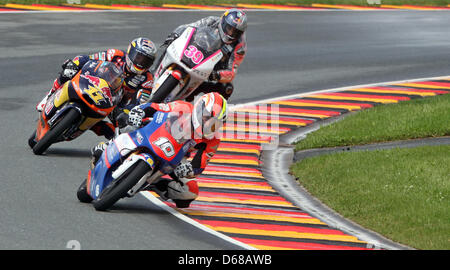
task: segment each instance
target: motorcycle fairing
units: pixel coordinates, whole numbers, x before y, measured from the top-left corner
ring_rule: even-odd
[[[170,134],[170,127],[166,122],[169,113],[163,112],[156,112],[151,122],[145,126],[132,132],[121,134],[112,141],[104,151],[94,168],[89,171],[87,181],[88,193],[92,198],[96,199],[105,187],[107,187],[114,179],[112,176],[114,171],[127,161],[131,161],[132,157],[138,155],[138,158],[144,160],[150,165],[152,169],[158,168],[164,174],[169,174],[181,161],[189,149],[193,140],[186,140],[179,144]],[[174,156],[168,157],[156,142],[159,138],[166,138],[172,145],[174,152]],[[126,158],[123,162],[124,156]]]
[[[209,77],[209,73],[200,68],[200,66],[210,61],[215,64],[215,63],[219,62],[223,55],[220,47],[216,45],[210,44],[202,38],[192,38],[193,34],[198,30],[196,28],[192,28],[186,33],[188,37],[180,60],[194,71],[198,71],[199,75],[205,76],[207,73]],[[210,67],[206,67],[207,71],[211,69]],[[198,39],[200,42],[205,44],[198,44]],[[205,33],[199,33],[199,35],[204,34]]]
[[[82,109],[79,104],[70,101],[68,86],[66,83],[62,88],[58,90],[52,95],[51,95],[46,104],[43,111],[40,114],[36,131],[36,140],[39,141],[61,117],[65,114],[68,109],[73,108],[77,110],[82,114]],[[74,128],[83,122],[80,118],[80,122],[75,125],[67,134],[71,134],[75,132],[78,128]],[[92,121],[92,119],[87,119],[84,120]]]
[[[179,38],[174,41],[168,48],[167,51],[171,54],[173,58],[176,58],[177,62],[182,64],[181,66],[195,75],[199,79],[203,80],[207,80],[210,73],[217,62],[219,62],[223,55],[221,48],[217,46],[212,44],[210,48],[204,48],[197,43],[199,43],[196,39],[194,34],[200,35],[204,32],[213,30],[205,28],[199,29],[192,27],[188,27]],[[191,49],[189,48],[196,48],[194,50],[202,54],[201,61],[195,61],[195,51],[192,57],[188,57],[191,55],[187,52]],[[177,48],[182,48],[180,47],[184,48],[180,55],[178,51],[177,52]]]
[[[169,45],[162,61],[155,74],[155,82],[153,92],[157,92],[159,88],[172,72],[171,68],[176,70],[176,66],[182,68],[186,75],[164,101],[172,101],[178,99],[183,99],[187,97],[202,83],[206,81],[217,63],[222,59],[223,55],[220,44],[220,37],[216,37],[210,33],[212,29],[205,27],[200,28],[188,27],[180,36]]]
[[[140,153],[137,151],[128,156],[123,162],[117,162],[121,160],[121,155],[116,151],[117,145],[111,144],[109,148],[105,149],[104,153],[97,163],[93,170],[89,170],[87,181],[87,192],[93,199],[97,199],[101,192],[116,178],[112,177],[116,170],[120,170],[120,165],[127,167],[122,171],[124,172],[130,167],[138,160],[144,160],[152,169],[155,167],[155,163],[154,159],[151,154],[145,153]],[[113,165],[110,164],[107,157],[108,157],[112,158],[111,161],[116,161]],[[115,155],[111,153],[117,153]],[[120,177],[121,173],[118,177]]]
[[[70,108],[74,108],[78,110],[82,116],[79,122],[74,125],[65,135],[65,140],[72,140],[77,137],[100,121],[113,110],[114,107],[108,84],[104,79],[83,74],[80,71],[72,80],[67,82],[51,96],[49,98],[40,116],[37,127],[36,138],[39,141],[50,129],[65,112]],[[89,73],[88,67],[87,70],[82,70]]]
[[[93,111],[103,116],[107,116],[114,108],[114,106],[108,84],[104,79],[80,73],[78,73],[72,80],[73,87],[81,100]]]

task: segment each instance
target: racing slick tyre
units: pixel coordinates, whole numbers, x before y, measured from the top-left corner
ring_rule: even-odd
[[[48,149],[50,145],[57,141],[60,136],[69,128],[70,128],[75,121],[79,118],[80,112],[72,108],[64,115],[62,119],[51,128],[33,147],[33,151],[35,155],[40,155]]]
[[[78,189],[77,192],[77,198],[78,198],[80,202],[87,203],[88,203],[92,202],[93,198],[87,193],[87,180],[85,179],[81,184]]]
[[[142,177],[152,169],[145,161],[139,160],[134,164],[120,177],[112,182],[102,191],[100,195],[97,199],[93,201],[93,205],[96,210],[101,211],[105,211],[113,205],[120,199],[127,196],[128,191],[135,186]]]
[[[36,136],[36,132],[35,130],[31,136],[30,136],[28,140],[28,144],[31,149],[33,149],[33,148],[36,144],[35,138]]]
[[[158,88],[156,92],[152,97],[149,102],[154,103],[162,103],[162,102],[166,103],[164,101],[170,93],[176,86],[179,82],[180,81],[171,75],[169,75],[162,85]]]

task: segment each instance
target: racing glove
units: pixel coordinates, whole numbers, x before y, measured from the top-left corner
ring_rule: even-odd
[[[79,67],[70,59],[69,59],[65,61],[62,66],[63,69],[61,73],[60,74],[61,77],[68,80],[68,79],[72,79],[79,70]]]
[[[135,106],[137,107],[132,108],[129,113],[128,116],[128,125],[129,125],[136,127],[140,127],[142,124],[144,116],[145,118],[145,113],[143,109],[142,110],[139,106]]]
[[[179,34],[174,32],[173,32],[171,33],[170,33],[164,42],[163,45],[167,45],[166,46],[170,45],[173,41],[179,37]]]
[[[227,101],[233,92],[234,90],[234,87],[232,83],[226,83],[224,86],[224,90],[219,92]]]
[[[174,170],[174,174],[179,178],[192,178],[194,177],[194,173],[192,165],[190,162],[186,162],[188,163],[180,163]]]
[[[103,152],[107,147],[111,141],[107,141],[109,142],[101,142],[97,145],[95,147],[91,148],[91,168],[92,170],[95,166],[95,165],[100,158],[103,153]]]

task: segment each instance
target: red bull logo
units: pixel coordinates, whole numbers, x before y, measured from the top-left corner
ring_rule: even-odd
[[[111,91],[109,87],[103,87],[101,90],[106,98],[111,102],[112,102],[112,96]]]
[[[92,84],[97,87],[100,85],[100,78],[89,75],[81,74],[81,78],[82,77],[86,79]]]
[[[233,22],[239,25],[242,21],[242,19],[243,13],[241,12],[237,12],[236,18],[234,18]]]

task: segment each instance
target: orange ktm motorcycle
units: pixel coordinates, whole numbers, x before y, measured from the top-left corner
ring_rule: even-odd
[[[110,62],[91,60],[83,66],[82,70],[49,97],[42,111],[37,122],[37,128],[28,141],[29,145],[33,150],[34,154],[39,155],[46,151],[52,144],[63,141],[69,141],[75,139],[107,116],[115,107],[122,97],[123,70]]]

